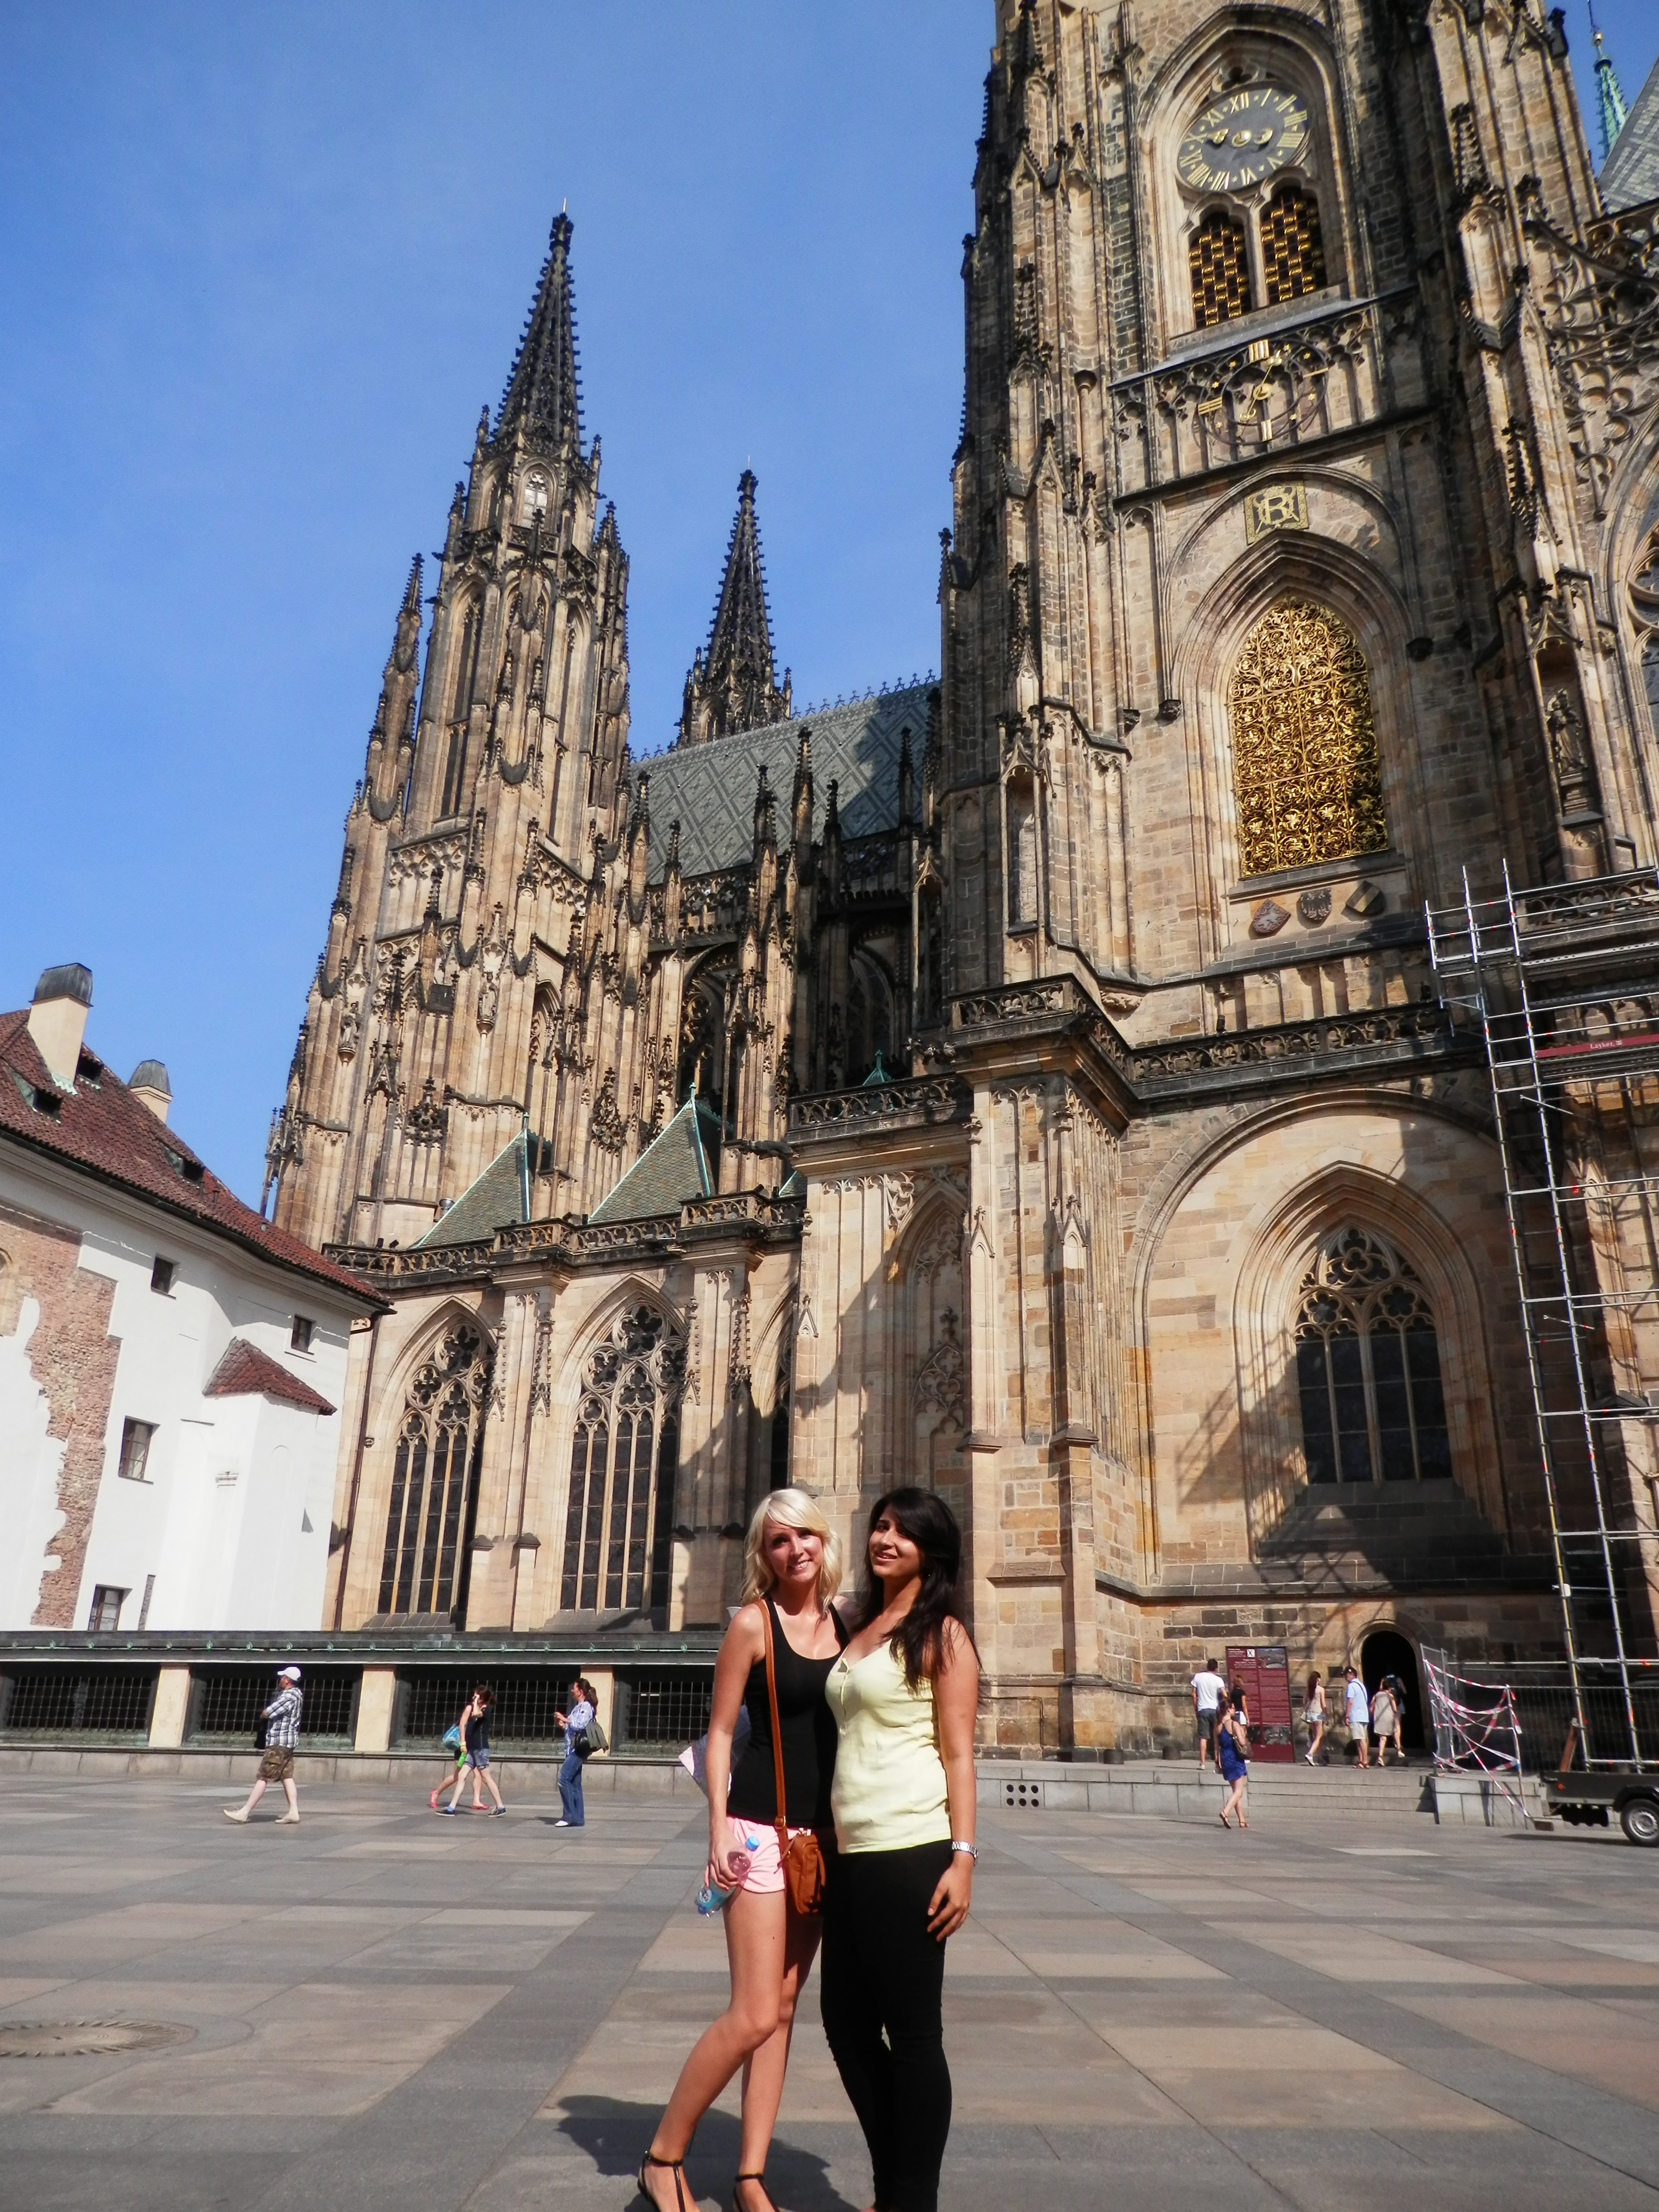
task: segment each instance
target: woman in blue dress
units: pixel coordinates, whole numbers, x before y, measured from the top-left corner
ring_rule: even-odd
[[[1249,1828],[1243,1804],[1249,1776],[1246,1752],[1248,1746],[1248,1728],[1239,1707],[1230,1696],[1224,1703],[1216,1735],[1218,1761],[1223,1779],[1230,1785],[1229,1794],[1219,1815],[1223,1827],[1231,1826],[1229,1814],[1237,1810],[1240,1829]]]

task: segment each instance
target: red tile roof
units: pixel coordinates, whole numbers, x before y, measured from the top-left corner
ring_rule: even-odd
[[[204,1389],[204,1396],[263,1395],[325,1416],[337,1409],[313,1389],[246,1339],[233,1338]]]
[[[64,1163],[210,1231],[275,1265],[351,1296],[367,1311],[384,1304],[363,1281],[245,1206],[208,1169],[189,1146],[161,1121],[88,1048],[82,1048],[80,1075],[73,1091],[60,1091],[28,1032],[27,1009],[0,1015],[0,1141],[8,1139]]]

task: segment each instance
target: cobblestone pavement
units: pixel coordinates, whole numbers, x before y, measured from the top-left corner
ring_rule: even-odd
[[[582,1832],[555,1832],[556,1803],[512,1803],[506,1819],[443,1821],[388,1787],[310,1788],[300,1828],[225,1824],[222,1792],[194,1783],[28,1776],[0,1797],[0,2023],[121,2021],[189,2030],[183,2040],[111,2054],[0,2059],[0,2206],[179,2212],[228,2205],[391,2212],[417,2205],[589,2212],[629,2203],[632,2170],[684,2053],[724,1990],[721,1941],[690,1909],[703,1844],[695,1810],[616,1796]],[[1601,1831],[1543,1835],[1440,1829],[1421,1814],[1334,1817],[1311,1793],[1244,1835],[1167,1821],[1036,1812],[989,1816],[973,1923],[951,1948],[945,2008],[957,2108],[943,2201],[949,2208],[1612,2208],[1659,2203],[1659,1859]],[[770,2173],[787,2212],[837,2212],[866,2203],[867,2168],[809,2002]],[[736,2143],[732,2099],[704,2124],[691,2170],[702,2203],[727,2202]]]

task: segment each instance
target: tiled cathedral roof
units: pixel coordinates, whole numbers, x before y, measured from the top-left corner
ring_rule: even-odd
[[[590,1217],[593,1224],[645,1219],[676,1213],[684,1202],[712,1195],[714,1187],[704,1136],[718,1140],[719,1124],[706,1105],[694,1097],[686,1101]]]
[[[484,1240],[498,1228],[521,1224],[528,1218],[525,1200],[527,1176],[525,1134],[516,1136],[416,1243],[416,1249],[445,1247]]]
[[[1659,64],[1656,63],[1632,106],[1598,179],[1606,203],[1614,211],[1659,198]]]
[[[820,835],[830,781],[836,781],[842,834],[850,838],[892,830],[898,820],[898,766],[903,732],[908,728],[918,774],[927,734],[929,682],[923,682],[703,745],[674,750],[635,763],[635,775],[647,775],[653,832],[678,820],[681,872],[690,878],[748,861],[753,852],[755,796],[762,765],[780,809],[780,833],[787,836],[787,812],[802,731],[809,730],[817,817],[814,830]]]

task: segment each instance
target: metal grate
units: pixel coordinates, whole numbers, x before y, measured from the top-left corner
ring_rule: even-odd
[[[186,1737],[192,1741],[216,1739],[248,1744],[252,1739],[261,1712],[275,1698],[278,1686],[271,1668],[210,1668],[197,1673],[192,1682],[191,1713]],[[301,1740],[350,1744],[355,1739],[356,1698],[361,1674],[357,1668],[307,1668],[302,1671]]]
[[[53,1736],[79,1733],[147,1737],[156,1675],[155,1668],[76,1668],[41,1667],[21,1669],[0,1681],[0,1735]]]
[[[713,1672],[678,1670],[667,1673],[635,1674],[618,1678],[616,1735],[618,1744],[634,1747],[680,1748],[707,1732],[712,1705]]]

